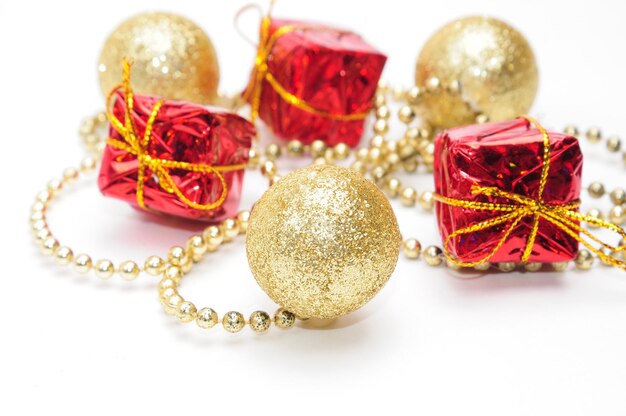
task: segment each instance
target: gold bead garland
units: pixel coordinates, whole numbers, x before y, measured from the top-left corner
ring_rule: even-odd
[[[283,308],[279,308],[272,317],[266,311],[253,311],[247,320],[243,314],[237,311],[226,312],[220,319],[216,311],[211,308],[205,307],[198,309],[195,304],[184,299],[179,292],[180,283],[185,275],[178,260],[170,259],[158,285],[159,299],[166,313],[174,316],[182,323],[188,323],[194,321],[201,329],[209,329],[221,323],[225,331],[232,333],[240,332],[247,325],[255,332],[259,333],[266,332],[272,324],[282,329],[289,329],[295,324],[296,316]],[[242,211],[234,218],[226,219],[217,225],[210,226],[205,230],[206,238],[202,236],[192,237],[188,240],[186,254],[194,256],[194,262],[201,261],[205,254],[217,251],[219,247],[232,241],[238,236],[246,233],[250,212]],[[192,246],[196,248],[188,248]]]

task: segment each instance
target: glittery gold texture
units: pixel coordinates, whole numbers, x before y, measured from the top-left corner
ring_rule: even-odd
[[[436,127],[445,128],[473,123],[477,113],[485,114],[493,121],[511,119],[518,115],[527,113],[533,102],[538,88],[538,72],[534,55],[530,46],[522,34],[507,24],[495,18],[473,16],[454,21],[441,28],[427,41],[418,58],[416,68],[416,85],[424,87],[429,79],[436,77],[444,86],[449,85],[454,81],[459,81],[461,86],[461,94],[452,93],[444,89],[437,93],[424,95],[424,105],[419,107],[420,115]]]
[[[440,202],[452,206],[481,211],[490,211],[501,214],[492,218],[455,231],[449,235],[444,243],[444,253],[449,261],[459,266],[466,267],[473,267],[489,261],[499,250],[522,219],[527,216],[533,217],[533,225],[527,239],[524,251],[521,259],[522,263],[526,263],[530,257],[538,230],[540,218],[546,220],[565,232],[594,253],[606,264],[621,268],[626,270],[626,262],[606,254],[600,249],[593,247],[589,241],[579,236],[581,233],[590,240],[615,253],[626,251],[626,245],[616,247],[606,244],[580,226],[578,222],[584,222],[613,231],[626,240],[626,231],[618,226],[589,215],[583,215],[578,212],[579,201],[567,204],[551,204],[544,202],[543,196],[551,164],[550,160],[551,148],[548,132],[532,117],[522,116],[541,133],[543,140],[542,169],[537,200],[493,187],[484,187],[477,184],[473,186],[472,193],[476,195],[494,196],[507,200],[507,203],[490,203],[450,198],[436,194],[435,199]],[[480,260],[472,262],[459,261],[451,256],[448,248],[451,241],[458,236],[472,233],[489,228],[497,226],[503,224],[507,224],[500,240],[493,250]]]
[[[137,93],[199,103],[212,103],[216,100],[219,77],[219,68],[216,53],[209,37],[194,23],[183,17],[168,13],[145,13],[129,18],[114,30],[106,41],[100,55],[98,69],[101,90],[104,96],[122,79],[120,63],[125,56],[134,60],[134,78],[133,83]]]
[[[401,238],[396,218],[387,199],[377,187],[356,171],[334,166],[323,165],[309,167],[292,172],[281,179],[264,194],[252,210],[246,241],[247,256],[252,272],[260,286],[277,303],[302,318],[334,318],[354,311],[370,300],[386,283],[394,270],[399,253]]]

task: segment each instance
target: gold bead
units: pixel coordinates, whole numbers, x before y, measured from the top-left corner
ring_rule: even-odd
[[[563,133],[569,136],[577,137],[579,135],[579,131],[577,127],[573,125],[569,125],[565,127]]]
[[[385,105],[381,106],[376,109],[376,118],[381,119],[389,119],[391,113],[389,107]]]
[[[45,202],[37,201],[31,206],[31,212],[45,212],[46,208]]]
[[[452,259],[448,258],[447,257],[445,262],[446,266],[447,267],[452,270],[460,270],[461,268],[461,266],[453,261]]]
[[[73,254],[72,250],[68,247],[64,246],[60,247],[59,247],[55,254],[55,259],[58,264],[62,265],[66,265],[72,262],[73,258]]]
[[[281,156],[281,149],[279,145],[274,143],[268,145],[265,150],[265,154],[268,160],[272,160],[273,161],[277,159]]]
[[[401,86],[395,86],[392,91],[392,95],[395,101],[401,101],[405,99],[406,95],[406,90]]]
[[[378,81],[377,89],[377,93],[381,95],[387,93],[390,87],[389,82],[386,80],[385,80],[382,79]]]
[[[91,270],[92,266],[92,261],[90,256],[86,254],[78,254],[74,259],[74,269],[79,273],[83,274],[87,273]]]
[[[284,329],[288,329],[294,326],[296,318],[294,314],[290,312],[283,308],[279,308],[275,313],[274,318],[275,325],[279,328]]]
[[[176,315],[178,310],[179,305],[184,302],[184,300],[179,294],[175,293],[170,296],[165,300],[164,305],[165,312],[171,315]]]
[[[371,172],[372,179],[377,183],[386,177],[388,173],[386,169],[382,166],[376,166]]]
[[[529,272],[537,272],[541,270],[543,266],[543,264],[541,263],[536,262],[532,263],[528,263],[524,264],[524,269]]]
[[[287,151],[289,155],[294,156],[300,156],[303,154],[304,150],[304,146],[302,142],[298,140],[290,140],[287,144]]]
[[[84,120],[79,129],[79,133],[81,136],[85,136],[94,132],[95,130],[95,123],[93,119]]]
[[[188,253],[191,253],[192,257],[199,258],[207,252],[207,246],[202,236],[200,235],[195,235],[190,237],[186,245]]]
[[[32,223],[36,223],[34,222],[45,220],[45,214],[41,211],[36,211],[31,213],[30,220]]]
[[[388,195],[392,198],[396,197],[401,189],[402,186],[400,181],[396,178],[390,178],[385,187],[385,189]]]
[[[261,172],[263,176],[270,179],[274,177],[278,172],[276,164],[272,161],[267,161],[262,164],[261,168]]]
[[[367,160],[369,156],[369,149],[367,148],[361,148],[357,150],[356,155],[356,159],[359,161],[363,161],[363,162],[367,161]]]
[[[374,106],[377,108],[386,105],[386,98],[384,94],[385,93],[377,93],[374,98]]]
[[[180,322],[185,323],[191,322],[196,318],[197,310],[195,305],[191,302],[187,301],[183,301],[177,306],[176,316]]]
[[[52,235],[48,228],[38,231],[35,235],[36,241],[40,244],[42,244],[47,238],[52,237]]]
[[[604,217],[601,211],[595,208],[594,208],[587,210],[587,215],[593,218],[600,219],[601,221]],[[589,224],[589,227],[592,228],[598,228],[598,225]]]
[[[617,188],[610,193],[610,197],[611,201],[614,205],[621,205],[626,204],[626,192],[625,190],[621,188]]]
[[[446,87],[446,92],[451,95],[460,95],[461,93],[462,88],[461,83],[459,80],[452,80]]]
[[[591,197],[594,198],[601,198],[605,193],[605,188],[603,184],[599,182],[592,182],[588,187],[588,191]]]
[[[250,211],[245,210],[238,213],[236,218],[238,227],[239,227],[239,232],[244,235],[247,231],[249,223],[250,215]]]
[[[41,246],[43,253],[49,255],[54,255],[56,251],[57,251],[59,247],[59,243],[54,237],[50,236],[44,240]]]
[[[399,109],[398,113],[398,117],[401,122],[407,124],[411,123],[415,118],[416,114],[412,107],[408,105],[404,105]]]
[[[382,149],[379,147],[372,147],[374,148],[370,148],[368,157],[370,163],[375,164],[375,165],[379,163],[383,155]]]
[[[475,119],[476,124],[484,124],[488,122],[489,122],[489,117],[485,114],[481,114],[478,114]]]
[[[400,197],[401,195],[401,201],[404,206],[406,206],[410,207],[415,205],[417,197],[417,192],[414,188],[410,187],[407,187],[402,190]]]
[[[271,317],[266,312],[262,311],[254,311],[250,316],[249,320],[249,324],[252,330],[256,332],[263,332],[267,331],[270,327],[271,323]]]
[[[600,141],[602,139],[602,135],[600,129],[596,127],[591,127],[593,128],[588,129],[586,133],[586,136],[588,140],[592,143],[596,143]]]
[[[249,153],[249,155],[247,165],[248,168],[254,168],[259,165],[260,161],[260,156],[258,150],[255,148],[250,148]]]
[[[239,233],[239,228],[238,224],[236,220],[231,218],[227,218],[221,223],[220,227],[222,230],[224,238],[224,242],[229,242],[233,240]]]
[[[333,154],[336,159],[339,160],[344,160],[348,158],[351,152],[350,148],[347,144],[343,143],[339,143],[333,147]]]
[[[96,167],[97,164],[95,159],[91,157],[86,157],[81,161],[80,166],[80,171],[84,173],[89,173],[94,171]]]
[[[423,256],[424,260],[428,265],[432,266],[436,266],[440,265],[443,261],[443,253],[442,249],[436,246],[428,246],[423,252]]]
[[[321,140],[315,140],[311,143],[310,148],[310,152],[312,157],[314,158],[323,157],[327,148],[326,144]]]
[[[223,243],[224,239],[224,235],[221,228],[215,225],[208,226],[203,232],[203,238],[207,244],[207,251],[214,251]]]
[[[517,265],[513,262],[499,262],[501,263],[497,263],[497,266],[500,271],[505,272],[511,272],[515,270]]]
[[[173,266],[171,266],[167,267],[164,273],[164,277],[171,279],[178,284],[182,278],[183,277],[183,273],[180,267],[171,265]]]
[[[610,209],[609,214],[609,220],[614,224],[620,226],[626,222],[626,209],[621,205],[615,205]]]
[[[567,261],[563,261],[561,262],[555,262],[551,263],[552,268],[556,271],[558,272],[562,272],[566,270],[569,264],[569,262]]]
[[[234,333],[241,331],[245,325],[245,320],[242,314],[235,311],[231,311],[226,313],[223,317],[222,322],[223,327],[227,332]]]
[[[108,279],[113,276],[115,269],[114,264],[109,260],[105,259],[101,259],[96,262],[95,269],[95,273],[98,278],[103,279]]]
[[[139,266],[133,261],[125,261],[120,264],[118,271],[121,276],[124,280],[131,281],[137,278],[140,272]]]
[[[351,169],[356,171],[362,174],[365,174],[366,172],[366,168],[363,162],[358,160],[354,162],[350,165],[350,167]]]
[[[386,119],[378,119],[374,121],[373,129],[374,133],[378,135],[384,135],[388,132],[389,128],[389,125]]]
[[[171,296],[176,295],[178,294],[177,289],[175,286],[171,286],[173,287],[168,287],[163,289],[159,291],[159,299],[163,306],[166,306],[168,300]]]
[[[35,235],[42,230],[47,229],[47,225],[46,221],[42,219],[43,220],[37,220],[31,223],[31,228],[34,235]]]
[[[52,195],[49,191],[45,190],[47,191],[42,191],[37,195],[36,200],[43,203],[44,204],[46,204],[51,201],[52,197]]]
[[[487,262],[483,262],[485,263],[481,263],[474,266],[474,269],[477,271],[488,271],[491,267],[491,263]]]
[[[426,191],[421,194],[419,198],[419,201],[422,208],[427,211],[431,211],[433,209],[434,205],[434,196],[432,192],[428,191]]]
[[[608,258],[605,259],[601,257],[600,256],[601,263],[605,266],[610,266],[612,265],[610,261],[610,260],[614,255],[613,251],[608,248],[604,247],[599,250]]]
[[[197,312],[196,319],[196,323],[200,328],[205,329],[209,329],[215,326],[218,322],[218,317],[216,311],[210,308],[206,307],[201,309]]]
[[[381,148],[385,145],[386,140],[384,136],[380,135],[374,135],[370,140],[370,148],[376,148],[380,149]]]
[[[160,280],[158,285],[159,293],[161,293],[167,289],[172,289],[176,290],[177,289],[177,285],[175,281],[171,279],[167,278],[164,278]]]
[[[63,184],[64,183],[60,180],[56,179],[53,179],[49,181],[47,186],[48,190],[51,194],[56,195],[61,191]]]
[[[439,78],[433,76],[427,79],[425,84],[427,92],[434,95],[439,93],[441,89],[441,82]]]
[[[593,266],[594,258],[591,252],[585,249],[581,249],[577,254],[574,261],[577,268],[581,270],[589,270]]]
[[[412,86],[407,93],[407,101],[412,105],[420,105],[422,102],[423,97],[422,92],[422,90],[417,86]]]
[[[416,159],[415,158],[411,158],[411,159],[403,161],[402,164],[403,169],[407,172],[411,173],[416,171],[418,167],[418,163]]]
[[[621,147],[621,141],[619,137],[614,136],[607,138],[607,147],[608,151],[612,153],[616,153],[620,151]]]
[[[169,249],[168,254],[168,260],[172,265],[181,267],[189,261],[189,257],[185,249],[179,246],[174,246]]]
[[[153,276],[157,276],[163,273],[165,266],[165,261],[160,257],[155,255],[147,258],[144,264],[144,270],[149,274]]]
[[[421,251],[421,245],[418,240],[413,238],[410,238],[403,241],[402,248],[403,253],[407,259],[416,259],[420,257]]]
[[[63,173],[63,181],[67,183],[71,183],[75,182],[78,178],[79,174],[78,170],[72,167],[65,169]]]

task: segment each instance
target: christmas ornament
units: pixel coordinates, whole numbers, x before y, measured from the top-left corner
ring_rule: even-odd
[[[506,23],[495,18],[473,16],[454,21],[441,28],[428,40],[419,55],[416,67],[416,84],[422,92],[423,101],[418,106],[419,113],[426,121],[435,127],[446,128],[473,123],[477,115],[483,114],[493,121],[505,120],[527,112],[531,106],[535,97],[538,85],[538,73],[534,55],[526,39],[515,29]]]
[[[289,20],[280,20],[267,17],[262,20],[257,56],[249,84],[243,95],[244,99],[251,104],[253,121],[258,115],[279,137],[299,140],[307,144],[318,138],[330,146],[341,142],[356,147],[362,135],[364,120],[371,108],[373,95],[386,60],[384,55],[369,45],[359,35],[321,25]]]
[[[104,195],[124,200],[140,208],[197,220],[217,221],[233,215],[237,212],[244,171],[248,159],[251,142],[255,134],[254,126],[239,116],[219,110],[179,101],[165,100],[150,96],[134,95],[130,85],[130,64],[124,60],[124,82],[109,95],[114,101],[112,111],[108,116],[111,124],[110,135],[103,156],[98,185]]]
[[[246,238],[247,257],[253,274],[263,290],[278,304],[302,318],[334,318],[356,310],[372,298],[385,284],[395,268],[401,239],[396,218],[388,201],[376,186],[357,172],[336,166],[316,165],[292,172],[281,179],[264,194],[252,210]]]
[[[612,230],[626,238],[626,233],[619,227],[599,219],[578,213],[582,159],[577,139],[571,136],[547,131],[529,116],[510,121],[457,128],[441,133],[435,141],[435,180],[437,217],[446,255],[452,262],[461,266],[472,267],[487,262],[517,262],[524,263],[562,262],[575,258],[580,242],[604,260],[619,267],[625,267],[626,263],[615,260],[593,247],[589,241],[601,242],[579,225],[581,221]],[[602,243],[602,247],[609,247],[614,251],[622,250]]]
[[[134,85],[138,93],[205,104],[215,102],[219,78],[219,68],[216,54],[211,40],[196,24],[186,18],[169,13],[153,13],[139,14],[125,21],[113,31],[106,41],[100,55],[98,68],[101,91],[105,96],[117,85],[122,76],[119,64],[124,57],[134,60]]]

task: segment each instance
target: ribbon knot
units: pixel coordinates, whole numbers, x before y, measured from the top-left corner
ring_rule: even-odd
[[[147,174],[147,170],[151,171],[161,189],[168,193],[176,195],[183,203],[192,208],[200,210],[212,210],[222,206],[228,195],[228,186],[222,173],[244,169],[246,164],[239,164],[223,166],[216,166],[205,164],[200,164],[170,160],[152,157],[148,152],[150,142],[155,121],[165,100],[158,100],[151,110],[142,138],[139,134],[132,117],[134,102],[134,96],[130,83],[131,61],[124,59],[122,63],[123,67],[123,82],[114,88],[107,96],[107,116],[113,128],[124,140],[108,137],[107,144],[117,149],[123,150],[137,157],[138,167],[136,197],[139,206],[145,210],[144,191],[145,183],[151,176]],[[202,204],[192,201],[184,195],[170,174],[170,169],[176,169],[195,172],[214,174],[220,182],[222,188],[220,195],[216,201],[208,204]],[[124,122],[120,121],[112,112],[111,102],[114,94],[119,90],[123,90],[123,97],[125,104]]]
[[[626,231],[616,225],[600,219],[579,213],[580,201],[576,200],[570,203],[548,203],[544,201],[543,196],[547,181],[550,167],[551,152],[549,136],[546,130],[535,120],[527,116],[522,116],[541,133],[543,140],[543,163],[538,192],[538,196],[534,199],[527,196],[505,191],[495,187],[485,187],[474,183],[470,189],[471,195],[481,195],[503,199],[506,203],[480,202],[451,198],[436,194],[435,199],[443,204],[480,211],[501,212],[502,214],[452,232],[446,239],[444,243],[444,252],[447,258],[455,264],[464,267],[472,267],[489,261],[505,243],[517,225],[525,218],[532,217],[532,226],[527,238],[521,259],[522,263],[527,263],[532,253],[532,249],[535,243],[539,226],[539,220],[542,219],[552,224],[583,245],[598,256],[603,262],[626,270],[626,261],[622,261],[593,246],[589,240],[593,241],[612,253],[626,252],[626,245],[616,247],[605,243],[580,226],[580,222],[584,222],[613,231],[626,240]],[[504,224],[505,228],[500,239],[493,249],[485,256],[477,261],[465,262],[457,260],[450,254],[449,245],[453,238],[498,226]],[[581,238],[582,233],[587,239]]]

